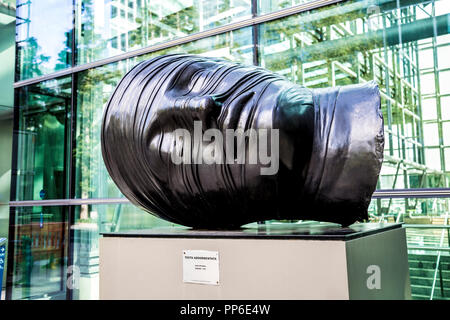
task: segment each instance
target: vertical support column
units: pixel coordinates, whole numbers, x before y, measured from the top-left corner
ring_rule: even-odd
[[[9,218],[8,241],[6,287],[6,300],[12,300],[12,291],[14,275],[14,258],[17,250],[16,246],[18,242],[15,241],[16,235],[16,207],[9,207]],[[20,98],[19,91],[25,89],[14,89],[14,95],[13,138],[12,149],[11,176],[10,201],[16,200],[17,194],[17,189],[18,167],[17,163],[18,159],[19,121],[19,110]],[[15,79],[19,78],[18,68],[15,68]]]
[[[76,135],[76,119],[77,83],[77,74],[72,73],[71,78],[71,91],[70,114],[68,149],[67,156],[68,154],[68,179],[67,183],[68,187],[68,191],[66,195],[69,199],[73,199],[75,196],[75,162],[74,149],[76,141],[75,139]],[[71,266],[74,262],[73,253],[74,253],[73,246],[74,232],[72,228],[74,224],[75,206],[68,206],[65,212],[66,214],[65,218],[66,224],[67,236],[64,236],[67,241],[67,267]],[[73,6],[74,10],[73,19],[72,44],[72,67],[76,65],[77,58],[76,41],[76,28],[77,4],[77,0],[73,0]],[[73,300],[73,290],[72,286],[66,286],[66,300]],[[67,272],[65,284],[67,284],[69,279],[69,275]]]
[[[259,25],[252,25],[252,37],[253,57],[253,65],[258,66],[260,65],[259,54]],[[252,16],[253,18],[257,16],[258,12],[258,0],[251,0],[251,10]],[[265,221],[259,221],[256,223],[261,224],[265,224]]]
[[[256,67],[260,65],[259,56],[259,25],[252,25],[252,29],[253,59],[253,63]],[[253,18],[257,16],[258,14],[258,0],[251,0],[251,10],[252,16]]]
[[[387,69],[388,63],[388,51],[386,35],[385,31],[387,27],[386,19],[387,19],[386,14],[384,14],[383,17],[383,38],[384,56],[384,60],[386,64],[385,72],[384,77],[385,83],[386,95],[390,98],[390,92],[389,81],[390,83],[389,74],[389,70]],[[388,129],[390,130],[388,140],[389,138],[389,153],[392,157],[393,155],[393,148],[392,125],[392,112],[391,103],[390,99],[388,99],[386,99],[387,115]]]
[[[425,165],[425,148],[424,144],[423,123],[422,105],[421,84],[420,70],[419,51],[419,45],[416,40],[414,44],[415,62],[415,75],[417,78],[417,88],[418,110],[418,114],[420,119],[416,129],[417,129],[418,136],[417,139],[421,146],[419,149],[418,158],[418,163]],[[416,17],[416,12],[418,8],[414,7],[414,17]],[[423,174],[426,175],[426,170]],[[426,178],[425,181],[426,184]]]
[[[73,152],[76,144],[76,133],[77,87],[77,74],[72,74],[71,85],[71,97],[70,120],[70,134],[68,146],[69,152],[69,167],[68,196],[69,200],[75,198],[75,163],[76,159]],[[67,240],[67,267],[73,265],[74,261],[74,231],[72,227],[75,222],[75,206],[68,206],[66,218],[67,228],[66,227],[68,233],[66,238]],[[66,300],[73,300],[73,290],[71,286],[69,287],[66,286]],[[69,279],[70,274],[66,274],[66,284]]]
[[[442,117],[441,100],[440,87],[440,83],[439,79],[440,73],[438,64],[437,41],[437,26],[436,17],[435,0],[433,0],[432,5],[433,32],[432,42],[433,54],[433,66],[435,86],[435,95],[437,111],[437,120],[439,140],[439,147],[440,157],[441,171],[444,172],[446,171],[445,159],[445,155],[443,145],[443,136]],[[440,186],[445,188],[445,185]]]

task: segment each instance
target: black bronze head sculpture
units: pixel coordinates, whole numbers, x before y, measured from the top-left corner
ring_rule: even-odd
[[[280,76],[258,67],[242,65],[224,60],[188,55],[166,55],[142,62],[136,66],[122,79],[109,100],[104,115],[102,131],[102,149],[104,161],[110,175],[121,191],[131,202],[159,217],[186,226],[217,229],[234,228],[250,222],[272,219],[307,219],[340,223],[344,225],[367,219],[367,209],[378,178],[383,156],[384,135],[379,92],[376,84],[371,82],[360,85],[311,90],[292,83]]]

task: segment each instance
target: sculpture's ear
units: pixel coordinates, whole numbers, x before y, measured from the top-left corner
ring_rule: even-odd
[[[282,92],[279,97],[277,103],[277,108],[276,117],[274,125],[279,125],[278,128],[286,132],[298,133],[301,132],[312,132],[314,124],[314,118],[309,115],[315,115],[310,111],[314,109],[313,96],[312,91],[306,88],[295,86]]]
[[[289,169],[296,167],[294,162],[301,161],[305,161],[309,158],[311,151],[312,135],[314,131],[314,108],[312,91],[306,88],[297,86],[293,86],[282,92],[277,101],[277,105],[274,111],[273,127],[280,130],[280,161]]]
[[[367,219],[367,209],[371,200],[371,196],[375,189],[383,160],[384,130],[379,89],[374,81],[364,83],[331,88],[313,89],[316,111],[313,150],[305,182],[304,195],[313,199],[313,210],[319,219],[325,221],[334,221],[346,224],[352,221]],[[330,212],[331,207],[335,208],[330,217]]]

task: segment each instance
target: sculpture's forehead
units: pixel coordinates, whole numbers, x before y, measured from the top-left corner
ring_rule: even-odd
[[[167,65],[165,73],[168,73],[171,84],[171,91],[178,91],[179,94],[187,91],[191,93],[212,94],[222,92],[236,86],[245,86],[246,82],[257,76],[268,74],[266,71],[250,66],[245,66],[222,60],[215,60],[203,59],[198,57],[184,60],[173,60],[171,64]]]
[[[177,56],[156,60],[150,64],[142,74],[139,84],[144,87],[140,100],[145,102],[144,110],[150,108],[149,119],[154,119],[163,109],[168,111],[176,105],[189,106],[188,110],[196,110],[198,105],[202,105],[200,99],[214,96],[213,100],[222,102],[239,100],[242,95],[251,92],[255,93],[254,97],[249,105],[254,105],[258,101],[273,105],[275,102],[267,98],[267,94],[275,99],[286,85],[287,83],[282,77],[272,74],[263,69],[252,66],[245,66],[228,61],[217,59],[208,59],[200,57],[189,57],[181,58]]]

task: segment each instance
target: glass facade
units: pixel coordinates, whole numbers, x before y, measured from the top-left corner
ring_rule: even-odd
[[[141,48],[165,42],[176,38],[180,38],[251,17],[251,1],[239,0],[224,1],[220,0],[202,0],[160,1],[130,0],[122,1],[85,0],[77,2],[76,12],[77,34],[77,63],[81,64],[98,60]]]
[[[69,237],[68,238],[67,207],[33,206],[35,207],[18,207],[10,208],[16,219],[9,222],[14,225],[15,231],[14,262],[8,266],[8,270],[12,275],[12,287],[7,289],[11,290],[9,299],[36,299],[48,297],[59,299],[64,299],[66,295],[66,288],[67,260]],[[9,250],[13,250],[10,245]]]
[[[73,226],[73,244],[72,255],[73,253],[72,275],[79,273],[79,278],[71,282],[69,278],[69,287],[72,286],[72,298],[85,300],[92,299],[98,299],[99,271],[99,253],[98,248],[99,232],[115,232],[147,228],[150,227],[169,227],[175,225],[157,218],[141,210],[130,204],[107,204],[105,205],[83,205],[74,207],[75,217],[75,222]],[[64,283],[67,283],[66,278]]]
[[[8,298],[31,299],[42,297],[54,299],[98,299],[98,239],[101,232],[172,225],[145,213],[128,203],[108,175],[101,156],[100,139],[101,120],[105,103],[121,77],[137,63],[156,55],[179,52],[224,58],[248,64],[257,64],[308,88],[316,88],[377,81],[381,92],[386,137],[384,161],[376,193],[369,207],[370,221],[405,222],[408,227],[407,231],[410,250],[410,270],[414,298],[440,299],[450,295],[449,276],[444,272],[444,281],[438,282],[431,262],[429,270],[417,270],[432,260],[435,268],[450,267],[449,253],[435,248],[448,246],[447,230],[428,226],[448,225],[450,178],[450,72],[450,8],[445,0],[428,1],[364,0],[345,1],[279,0],[184,0],[175,2],[155,0],[104,0],[18,1],[16,81],[15,97],[14,156],[12,178],[12,193],[10,246],[14,244],[8,271]],[[414,196],[417,190],[425,193],[436,189],[437,196]],[[48,202],[56,199],[61,201],[57,206]],[[31,200],[41,202],[33,206],[26,203]],[[399,190],[404,193],[400,198],[394,193]],[[56,10],[44,10],[52,5]],[[82,199],[85,204],[73,204]]]
[[[18,123],[15,132],[17,139],[17,158],[16,191],[14,200],[29,200],[62,199],[67,198],[67,167],[68,137],[68,121],[70,117],[71,91],[71,76],[66,78],[51,80],[21,88],[17,92],[17,100]]]
[[[57,0],[39,1],[17,0],[16,13],[16,80],[23,80],[39,76],[60,70],[72,66],[72,61],[73,7],[72,0]]]
[[[259,0],[257,1],[258,9],[258,13],[263,14],[265,14],[292,7],[296,5],[299,5],[311,2],[315,2],[312,0]]]
[[[103,163],[100,142],[101,123],[103,111],[103,107],[116,84],[127,71],[127,61],[85,71],[77,75],[77,89],[78,95],[77,99],[76,132],[74,153],[75,161],[75,198],[109,198],[120,197],[120,192],[110,178]]]
[[[99,262],[98,241],[100,232],[114,232],[151,227],[173,226],[173,224],[157,218],[142,211],[130,204],[120,204],[65,206],[39,206],[17,207],[12,208],[15,218],[15,235],[17,243],[15,248],[12,275],[11,299],[66,299],[70,290],[72,299],[98,299],[98,272]],[[74,221],[69,228],[68,218],[70,214],[74,214]]]

